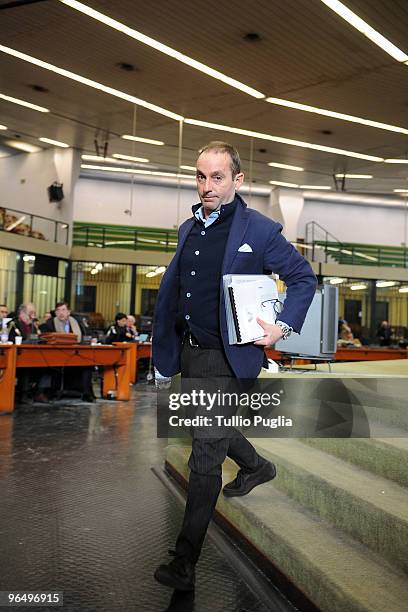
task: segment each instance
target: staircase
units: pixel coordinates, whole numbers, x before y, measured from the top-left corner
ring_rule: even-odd
[[[386,409],[379,417],[395,437],[372,439],[257,439],[252,441],[262,455],[277,464],[278,475],[274,481],[258,488],[243,498],[225,499],[221,494],[217,506],[218,512],[238,531],[319,609],[325,612],[402,612],[408,609],[408,440],[403,418],[403,429],[390,421]],[[187,460],[190,448],[171,444],[167,453],[167,463],[183,477],[188,478]],[[224,483],[235,477],[236,465],[228,459],[224,465]]]

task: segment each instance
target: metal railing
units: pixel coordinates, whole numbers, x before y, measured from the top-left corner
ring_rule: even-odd
[[[14,234],[62,244],[68,244],[69,238],[69,224],[56,220],[3,206],[0,206],[0,230]]]
[[[177,246],[178,234],[177,230],[169,230],[152,228],[109,225],[109,226],[94,224],[85,224],[74,222],[73,239],[74,246],[80,246],[104,248],[115,248],[133,250],[138,250],[171,252],[176,250]]]
[[[352,265],[379,266],[404,268],[408,268],[408,248],[405,246],[400,247],[381,245],[373,245],[358,243],[343,242],[339,240],[314,220],[306,224],[306,235],[305,239],[306,253],[308,257],[311,261],[329,262]]]

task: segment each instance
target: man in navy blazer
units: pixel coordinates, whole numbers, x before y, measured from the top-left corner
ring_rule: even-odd
[[[299,333],[315,292],[316,278],[309,264],[281,234],[282,225],[248,207],[237,193],[244,179],[237,150],[227,143],[215,141],[200,150],[197,162],[196,180],[200,203],[193,207],[193,216],[180,226],[177,250],[163,277],[157,299],[153,330],[153,356],[157,383],[178,373],[187,378],[222,377],[252,379],[257,377],[264,361],[264,348],[289,335],[292,330]],[[237,432],[233,437],[204,439],[193,435],[188,494],[183,525],[177,540],[173,561],[158,568],[154,576],[159,582],[180,590],[194,589],[195,568],[222,484],[222,464],[227,455],[240,466],[236,479],[224,487],[224,496],[246,495],[256,486],[275,477],[275,466],[260,456],[244,436]],[[278,321],[273,325],[257,319],[264,331],[264,338],[253,343],[244,345],[229,345],[222,282],[223,274],[268,274],[277,273],[287,286],[287,296]]]

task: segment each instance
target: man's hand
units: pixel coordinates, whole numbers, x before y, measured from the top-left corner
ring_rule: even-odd
[[[264,332],[264,337],[261,339],[254,342],[255,345],[270,346],[274,344],[283,337],[283,333],[281,328],[277,325],[268,323],[257,317],[257,323],[263,328]]]

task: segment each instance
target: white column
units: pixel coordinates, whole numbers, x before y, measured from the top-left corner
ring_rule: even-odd
[[[294,189],[276,188],[271,192],[270,203],[271,217],[276,221],[280,222],[283,226],[283,233],[288,240],[295,242],[298,238],[304,234],[300,227],[299,223],[304,204],[303,190]]]

